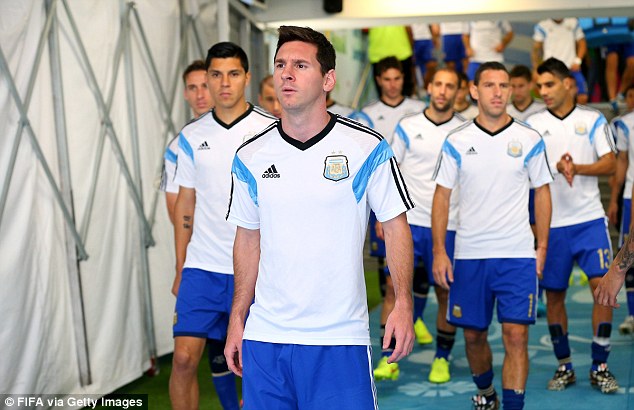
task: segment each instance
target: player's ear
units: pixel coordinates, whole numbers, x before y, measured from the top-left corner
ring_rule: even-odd
[[[472,99],[472,100],[477,101],[479,96],[477,86],[472,82],[469,86],[470,95]]]
[[[247,85],[248,86],[250,82],[251,78],[251,74],[250,72],[246,72],[245,74],[246,80],[245,85]]]
[[[336,73],[334,69],[330,69],[324,76],[324,91],[329,92],[333,90],[335,86],[336,82]]]

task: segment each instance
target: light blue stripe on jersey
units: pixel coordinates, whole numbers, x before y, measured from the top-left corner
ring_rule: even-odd
[[[366,122],[367,124],[370,128],[374,128],[374,126],[373,122],[367,114],[362,111],[358,111],[351,114],[350,118],[356,120],[360,120]]]
[[[191,146],[182,133],[179,134],[179,139],[178,144],[179,148],[185,152],[185,154],[191,158],[192,162],[194,162],[194,157],[193,150]]]
[[[619,120],[616,120],[614,123],[614,128],[618,130],[621,130],[623,134],[629,142],[629,130],[628,128],[623,121]]]
[[[534,146],[525,158],[524,162],[524,166],[526,167],[529,161],[534,157],[540,154],[545,151],[545,144],[543,140],[544,139],[540,139],[538,143]]]
[[[535,32],[539,31],[545,38],[547,35],[546,31],[538,25],[535,25]]]
[[[591,145],[592,143],[593,145],[595,137],[595,134],[598,128],[603,125],[603,126],[607,125],[607,121],[605,117],[601,114],[597,120],[595,122],[589,135]]]
[[[400,125],[399,123],[396,128],[396,132],[399,137],[403,140],[405,144],[406,150],[409,150],[410,143],[409,139],[407,135]]]
[[[458,168],[461,168],[461,156],[458,152],[448,140],[445,140],[442,147],[442,151],[446,153],[450,156],[454,158],[457,164]]]
[[[370,154],[359,170],[353,182],[352,187],[357,203],[361,200],[365,193],[370,178],[375,170],[383,163],[393,157],[393,151],[385,139],[382,139],[381,141]]]
[[[250,197],[254,202],[257,207],[258,203],[257,185],[256,181],[253,175],[236,154],[232,166],[232,173],[236,175],[237,179],[247,184]]]
[[[177,160],[177,154],[168,147],[165,152],[164,157],[165,160],[174,164],[176,164]]]

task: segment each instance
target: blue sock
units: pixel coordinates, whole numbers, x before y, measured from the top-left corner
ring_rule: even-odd
[[[567,369],[572,369],[572,364],[570,360],[571,353],[569,344],[568,335],[563,333],[563,327],[559,324],[549,325],[549,331],[551,336],[551,340],[553,344],[554,353],[560,364],[565,364]]]
[[[611,347],[610,342],[611,328],[611,324],[605,322],[598,325],[597,334],[594,338],[591,346],[592,352],[591,356],[593,361],[592,364],[592,370],[596,371],[599,365],[603,363],[606,363],[608,358]]]
[[[454,345],[456,332],[455,331],[451,333],[443,331],[437,328],[436,344],[437,346],[435,357],[439,358],[443,358],[448,361],[449,360],[449,356]]]
[[[414,303],[414,311],[413,309],[414,322],[419,318],[423,319],[422,318],[427,301],[427,295],[421,296],[416,294],[415,293],[413,297]]]
[[[472,374],[473,381],[476,385],[478,389],[480,394],[486,397],[488,402],[496,401],[497,395],[492,383],[494,375],[492,368],[487,371],[479,375]]]
[[[518,410],[523,409],[524,405],[524,400],[525,394],[524,390],[503,389],[503,406],[504,410]]]
[[[219,399],[224,410],[239,410],[239,402],[236,387],[235,377],[233,373],[230,373],[225,375],[212,377],[213,382]]]

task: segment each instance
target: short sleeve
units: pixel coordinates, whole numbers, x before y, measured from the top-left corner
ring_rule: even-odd
[[[186,137],[180,132],[178,140],[178,150],[176,166],[175,183],[188,188],[195,188],[196,180],[196,170],[194,156],[194,152],[190,143]]]
[[[392,138],[391,146],[395,156],[397,163],[402,164],[404,160],[406,155],[406,151],[408,151],[410,142],[407,134],[400,124],[396,128],[394,134]]]
[[[618,119],[612,123],[612,130],[614,133],[616,141],[616,147],[618,151],[629,151],[629,130],[622,120]]]
[[[614,145],[614,138],[606,119],[602,114],[600,114],[593,125],[589,135],[590,141],[594,148],[596,153],[599,158],[611,152],[615,152],[616,148]]]
[[[537,24],[534,26],[533,39],[534,41],[543,43],[545,39],[546,35],[546,31],[544,29],[541,25],[542,24]]]
[[[160,190],[169,193],[178,193],[179,189],[179,185],[175,181],[176,166],[177,162],[178,140],[177,136],[168,146],[164,154],[164,162],[161,180]]]
[[[227,216],[227,221],[238,226],[248,229],[259,229],[260,225],[257,191],[257,183],[252,173],[244,164],[236,154],[232,166],[232,187]]]
[[[457,183],[459,169],[461,165],[461,156],[452,144],[447,140],[445,140],[438,158],[436,168],[432,178],[437,184],[449,189],[453,189]]]
[[[531,188],[537,188],[553,181],[554,179],[549,165],[544,141],[541,137],[524,159],[530,180]]]
[[[586,37],[585,36],[585,35],[582,28],[581,27],[578,20],[576,19],[575,18],[575,22],[574,35],[575,41],[578,41]]]

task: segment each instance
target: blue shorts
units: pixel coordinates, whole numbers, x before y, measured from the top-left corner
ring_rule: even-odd
[[[242,387],[244,404],[243,410],[260,410],[264,409],[287,410],[321,410],[326,409],[349,410],[378,410],[376,390],[373,378],[370,346],[317,346],[268,343],[249,340],[244,340],[242,345],[243,373]]]
[[[453,34],[449,35],[443,35],[442,37],[444,57],[444,61],[452,61],[461,64],[466,55],[463,41],[462,34]]]
[[[377,219],[375,214],[371,211],[369,219],[370,243],[370,256],[375,257],[381,258],[385,258],[386,256],[385,242],[377,237],[375,227]]]
[[[575,260],[589,278],[600,277],[606,273],[612,260],[612,253],[611,244],[606,218],[600,218],[595,220],[565,227],[550,228],[549,240],[543,276],[539,286],[552,291],[565,291],[568,287],[569,279]]]
[[[618,53],[620,58],[626,59],[634,56],[634,41],[629,43],[625,43],[613,44],[606,45],[605,48],[606,54],[613,53]]]
[[[629,229],[631,221],[631,199],[625,199],[624,197],[622,207],[621,213],[622,211],[622,218],[620,231],[619,238],[619,247],[623,246],[625,236],[629,234]]]
[[[414,49],[416,64],[422,67],[429,61],[433,60],[433,44],[432,40],[415,40],[414,43]]]
[[[227,327],[231,308],[234,286],[234,275],[217,273],[193,268],[184,268],[176,302],[173,330],[173,336],[188,336],[201,338],[222,340],[226,338]]]
[[[466,73],[469,80],[470,81],[474,81],[475,79],[475,73],[482,63],[478,62],[470,62],[467,69],[467,73]]]
[[[414,246],[414,266],[420,261],[422,261],[428,274],[429,281],[431,285],[436,285],[433,275],[432,269],[433,263],[433,243],[431,231],[431,228],[412,225],[410,225]],[[448,257],[453,260],[454,249],[456,232],[448,230],[446,234],[446,238],[445,245]]]
[[[582,72],[580,71],[570,71],[570,72],[575,79],[578,91],[577,94],[580,95],[584,95],[588,94],[588,89],[586,80]]]
[[[448,305],[447,320],[451,325],[479,330],[486,330],[491,323],[494,306],[497,299],[497,316],[500,323],[534,324],[536,315],[537,285],[536,263],[534,258],[498,258],[494,259],[456,259],[454,263],[454,282],[450,285]]]

